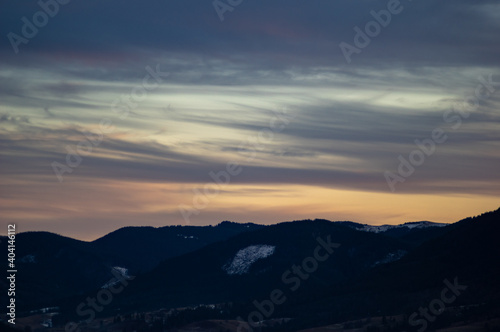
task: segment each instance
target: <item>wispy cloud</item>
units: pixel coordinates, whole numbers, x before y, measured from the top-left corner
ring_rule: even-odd
[[[283,196],[290,187],[294,195],[304,189],[301,208],[319,210],[324,218],[365,216],[358,211],[370,206],[352,206],[350,193],[367,194],[374,203],[388,193],[382,171],[396,167],[397,156],[412,150],[415,140],[427,137],[435,127],[451,125],[443,121],[443,113],[472,92],[479,76],[493,74],[494,82],[500,82],[500,52],[498,37],[500,7],[496,1],[451,0],[405,3],[406,9],[348,66],[337,44],[354,37],[354,26],[366,23],[371,11],[380,9],[377,1],[318,1],[278,0],[267,3],[246,2],[221,23],[210,2],[202,4],[195,1],[140,3],[129,0],[118,2],[70,2],[27,44],[21,44],[16,55],[6,37],[0,40],[0,175],[9,181],[2,191],[2,204],[9,217],[42,229],[68,222],[68,230],[87,219],[109,221],[109,230],[127,223],[180,223],[174,204],[190,202],[193,189],[210,181],[209,172],[223,169],[228,161],[239,160],[245,168],[200,219],[200,223],[218,222],[225,214],[247,220],[246,214],[229,211],[231,207],[264,220],[294,217],[265,205],[264,196],[284,210],[293,208],[272,195],[278,191]],[[447,197],[447,202],[459,202],[461,195],[471,195],[469,210],[481,213],[479,201],[490,202],[499,195],[500,93],[481,102],[478,108],[425,165],[400,190],[401,205],[412,206],[413,200],[428,197]],[[59,184],[50,165],[54,161],[64,163],[68,149],[86,139],[85,133],[98,128],[101,119],[109,119],[115,127],[67,178],[68,183]],[[145,65],[159,64],[168,77],[123,119],[111,110],[112,101],[130,93],[143,79]],[[271,141],[259,145],[251,162],[242,159],[241,143],[256,136],[278,109],[287,109],[295,119]],[[31,17],[39,8],[36,3],[16,3],[0,6],[0,31],[22,34],[22,16]],[[401,206],[396,210],[388,199],[383,212],[377,210],[377,221],[405,215]],[[110,207],[83,213],[99,197]],[[314,194],[313,190],[338,199],[336,207]],[[135,207],[128,213],[116,213],[125,205]],[[57,192],[64,192],[65,199],[58,204]],[[166,187],[159,200],[153,194]],[[309,216],[295,208],[295,214]],[[246,205],[236,198],[246,197]]]

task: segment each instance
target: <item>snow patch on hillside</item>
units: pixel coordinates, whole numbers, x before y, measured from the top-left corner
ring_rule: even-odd
[[[121,282],[116,274],[115,275],[116,271],[120,276],[120,277],[124,279],[128,279],[131,278],[129,274],[129,270],[126,268],[116,266],[111,269],[113,274],[117,277],[114,277],[101,287],[103,289],[108,288],[117,284]],[[115,273],[113,273],[114,270]]]
[[[190,235],[192,236],[188,236],[181,234],[177,234],[178,237],[183,237],[185,239],[198,239],[198,237],[194,236]]]
[[[419,229],[431,227],[443,227],[449,225],[442,223],[436,223],[424,221],[420,222],[410,222],[398,225],[383,225],[379,226],[365,225],[361,225],[364,226],[356,229],[367,232],[380,233],[385,232],[391,229],[402,228],[415,229]]]
[[[384,264],[396,261],[400,259],[407,254],[407,251],[403,250],[396,250],[398,251],[387,254],[384,258],[380,260],[375,262],[372,266],[381,265],[379,264]]]
[[[233,259],[221,268],[229,275],[240,275],[248,273],[251,266],[254,263],[258,260],[265,258],[273,254],[275,250],[276,246],[266,245],[252,245],[238,251]]]

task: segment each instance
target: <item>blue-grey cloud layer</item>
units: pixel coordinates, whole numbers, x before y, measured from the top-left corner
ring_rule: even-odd
[[[389,192],[382,172],[397,169],[399,155],[407,156],[415,147],[414,141],[429,138],[433,129],[443,127],[449,138],[397,191],[404,193],[443,193],[499,195],[500,85],[455,129],[442,116],[455,105],[474,93],[480,76],[500,83],[500,6],[497,1],[459,0],[401,0],[403,10],[348,64],[339,46],[342,41],[354,45],[355,26],[363,28],[373,18],[369,12],[386,9],[388,1],[363,0],[313,1],[284,0],[262,1],[245,0],[221,22],[210,0],[118,1],[74,1],[59,7],[59,12],[15,53],[7,36],[11,32],[22,36],[23,16],[31,20],[41,7],[34,1],[17,1],[0,4],[0,174],[10,179],[32,179],[34,188],[57,180],[50,165],[56,161],[64,164],[68,147],[74,147],[85,138],[84,131],[97,127],[101,119],[110,119],[115,127],[68,177],[91,180],[100,179],[141,182],[198,184],[211,181],[209,172],[223,170],[227,161],[238,160],[245,170],[231,181],[235,184],[297,184],[377,192]],[[111,110],[111,103],[142,83],[148,67],[158,66],[169,75],[124,120]],[[240,148],[243,141],[255,138],[283,108],[291,116],[284,129],[253,150]],[[31,197],[28,189],[12,186],[5,197]],[[256,156],[252,161],[245,160],[245,151]]]

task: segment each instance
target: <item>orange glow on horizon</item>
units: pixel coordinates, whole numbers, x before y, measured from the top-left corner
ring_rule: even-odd
[[[208,196],[208,200],[198,196],[197,200],[204,203],[190,219],[189,225],[215,225],[224,220],[270,224],[293,220],[321,218],[336,221],[346,220],[373,225],[390,224],[400,224],[405,222],[427,220],[435,222],[450,223],[498,208],[498,200],[491,196],[469,195],[439,195],[399,194],[331,189],[322,187],[294,185],[227,185],[219,193]],[[145,226],[188,225],[179,211],[179,205],[193,207],[193,201],[197,196],[193,189],[198,188],[197,192],[203,192],[203,184],[169,184],[117,181],[72,181],[62,186],[56,183],[33,186],[23,185],[23,181],[10,180],[9,184],[21,191],[26,190],[26,195],[37,196],[39,199],[27,201],[23,198],[0,199],[5,222],[18,222],[20,231],[45,230],[85,240],[92,240],[124,226]],[[43,221],[44,227],[38,226]]]

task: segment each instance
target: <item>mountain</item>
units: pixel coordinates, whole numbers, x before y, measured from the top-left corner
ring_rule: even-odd
[[[28,279],[18,281],[22,288],[33,295],[23,294],[25,303],[40,305],[49,303],[60,307],[60,314],[55,318],[56,325],[61,326],[72,320],[77,322],[86,319],[86,315],[76,315],[76,307],[91,312],[85,299],[102,296],[107,290],[101,286],[113,284],[108,277],[119,274],[129,281],[98,312],[92,311],[99,317],[113,317],[113,328],[126,329],[131,326],[149,326],[143,317],[153,317],[158,330],[177,327],[186,330],[194,328],[240,330],[236,317],[246,321],[258,318],[266,331],[291,331],[362,319],[356,326],[369,326],[368,316],[383,324],[382,316],[391,317],[392,327],[382,327],[379,331],[415,331],[409,322],[422,322],[422,316],[413,316],[439,299],[445,287],[459,293],[441,310],[436,320],[426,322],[436,328],[450,325],[460,319],[475,319],[480,316],[493,317],[500,312],[499,264],[500,252],[497,236],[500,230],[500,209],[475,217],[465,219],[450,225],[422,222],[375,228],[351,222],[333,222],[326,220],[303,220],[264,226],[224,222],[214,227],[188,227],[174,226],[162,228],[141,227],[120,229],[92,242],[83,242],[48,233],[19,233],[19,246],[25,252],[17,254]],[[393,317],[401,317],[396,325]],[[135,278],[126,278],[127,274],[133,274]]]
[[[304,220],[273,225],[251,232],[247,232],[187,254],[167,260],[150,272],[135,278],[107,309],[112,310],[120,308],[120,311],[190,306],[202,303],[208,304],[238,301],[248,301],[257,296],[266,297],[272,289],[279,286],[285,289],[299,285],[302,291],[320,289],[326,286],[358,277],[364,272],[376,266],[402,257],[410,247],[406,243],[380,234],[357,231],[343,225],[324,220]],[[294,272],[294,265],[306,264],[305,270],[315,268],[311,258],[321,243],[339,243],[340,245],[325,263],[316,260],[318,270],[310,280],[303,282],[300,272]],[[293,271],[284,277],[284,271]]]
[[[378,233],[407,233],[413,230],[418,229],[422,229],[438,227],[444,227],[448,225],[444,223],[438,223],[427,221],[421,221],[417,222],[408,222],[403,224],[395,225],[371,225],[363,224],[352,222],[336,222],[342,224],[357,230]]]
[[[319,293],[298,299],[299,305],[284,305],[283,312],[288,315],[295,315],[297,319],[295,326],[308,327],[356,317],[378,316],[394,314],[404,314],[409,316],[439,299],[447,283],[463,285],[467,288],[461,291],[455,302],[448,305],[458,308],[479,307],[484,311],[483,316],[487,315],[486,310],[492,308],[498,312],[500,300],[500,267],[498,263],[500,258],[500,245],[497,238],[500,231],[500,209],[472,218],[468,218],[446,227],[445,233],[422,244],[397,261],[377,266],[360,277],[325,288]],[[404,326],[409,330],[413,330],[411,326]],[[448,315],[442,316],[451,319]]]
[[[209,226],[202,227],[196,226],[170,226],[158,228],[148,227],[128,227],[122,228],[92,242],[91,245],[94,250],[100,252],[106,252],[114,257],[114,265],[125,266],[134,274],[148,271],[155,267],[163,260],[190,252],[215,242],[221,241],[241,233],[260,229],[266,226],[249,223],[242,224],[226,221],[213,227]]]
[[[467,285],[467,291],[463,291],[452,305],[464,316],[463,308],[496,308],[500,302],[500,289],[498,285],[500,248],[496,239],[500,226],[500,210],[441,227],[397,227],[378,232],[361,230],[351,224],[332,222],[324,220],[307,220],[282,223],[240,234],[189,253],[166,260],[149,272],[138,276],[123,289],[103,311],[102,315],[113,315],[124,312],[190,307],[199,309],[177,311],[168,320],[186,324],[209,319],[227,319],[239,316],[246,320],[253,312],[270,313],[268,322],[280,322],[265,325],[266,331],[291,331],[364,317],[399,314],[408,317],[440,296],[446,285]],[[435,231],[438,233],[425,233],[429,238],[416,244],[406,241],[409,235]],[[436,327],[458,318],[448,311],[436,321]],[[331,248],[327,258],[321,261],[315,258],[315,253],[327,254],[326,248]],[[396,331],[412,330],[407,319]],[[66,308],[75,308],[76,302],[66,302]],[[270,298],[280,303],[269,307]],[[64,312],[62,317],[71,317],[71,312]],[[404,228],[405,232],[390,232]],[[96,292],[86,295],[95,296]]]
[[[413,247],[415,247],[428,240],[441,235],[448,231],[445,227],[449,224],[441,223],[437,223],[428,221],[410,222],[398,225],[384,225],[376,226],[344,221],[346,222],[336,222],[338,223],[360,231],[371,232],[381,234],[398,239],[407,243]]]
[[[128,227],[120,229],[92,242],[81,241],[47,232],[28,232],[16,234],[16,264],[19,271],[18,278],[19,289],[16,295],[19,303],[19,309],[33,309],[43,306],[51,306],[57,304],[60,299],[70,296],[80,296],[92,290],[98,289],[114,278],[114,273],[135,274],[151,270],[163,260],[190,252],[212,243],[220,241],[241,233],[259,229],[265,226],[253,224],[240,224],[229,222],[223,222],[216,226],[197,227],[193,226],[170,226],[158,228],[148,227]],[[3,236],[0,246],[7,253],[7,242]],[[6,287],[5,278],[1,279],[0,286]]]
[[[27,308],[35,308],[49,304],[54,300],[62,298],[72,293],[81,294],[101,286],[106,280],[111,278],[110,267],[103,254],[96,253],[89,250],[89,243],[46,232],[29,232],[16,234],[16,267],[19,272],[16,276],[17,289],[16,294],[18,309]],[[6,249],[7,242],[2,239],[1,246]],[[3,286],[6,279],[2,277],[1,281]]]

